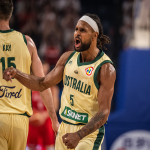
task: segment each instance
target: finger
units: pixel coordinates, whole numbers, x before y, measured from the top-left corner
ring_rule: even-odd
[[[63,143],[67,142],[68,133],[62,136]]]
[[[64,138],[63,141],[63,143],[69,143],[69,139],[68,138]]]
[[[62,138],[66,138],[68,135],[68,133],[66,133],[66,134],[62,136]]]
[[[65,146],[66,146],[70,148],[74,146],[70,143],[68,141],[67,143],[66,141]]]
[[[67,149],[74,149],[75,147],[74,146],[70,144],[70,145],[67,146]]]
[[[11,74],[10,71],[7,71],[7,75],[10,75]]]
[[[12,75],[9,75],[8,77],[10,81],[12,81],[11,78],[12,80]]]

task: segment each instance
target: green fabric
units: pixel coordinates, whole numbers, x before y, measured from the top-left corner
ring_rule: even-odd
[[[83,123],[87,123],[88,121],[88,114],[86,113],[81,113],[77,112],[74,110],[73,110],[69,107],[65,106],[65,107],[62,113],[61,112],[62,117],[63,115],[64,117],[77,122]],[[76,117],[79,116],[81,117]],[[72,114],[73,112],[73,116]]]
[[[73,51],[67,60],[65,64],[65,67],[68,62],[76,52],[77,51]]]
[[[97,56],[93,61],[87,62],[80,62],[80,58],[81,54],[80,52],[77,58],[77,62],[78,66],[89,65],[95,62],[101,58],[104,54],[103,50],[100,54],[100,55]]]
[[[12,29],[8,30],[0,30],[0,33],[8,33],[13,31],[15,30]]]
[[[98,65],[95,71],[94,76],[94,82],[97,89],[99,90],[99,86],[100,87],[97,81],[97,75],[99,70],[102,65],[106,63],[110,63],[113,64],[113,62],[109,60],[106,60],[104,61],[100,64]]]
[[[94,143],[93,150],[98,150],[104,136],[104,131],[105,129],[103,125],[100,129],[99,127],[99,134],[98,132],[97,137]]]
[[[74,125],[86,125],[82,123],[75,124],[68,122],[64,120],[63,121],[64,123]]]
[[[26,44],[27,46],[27,41],[25,35],[23,34],[24,41]]]
[[[18,114],[21,115],[29,117],[32,117],[30,116],[25,112],[24,114]]]

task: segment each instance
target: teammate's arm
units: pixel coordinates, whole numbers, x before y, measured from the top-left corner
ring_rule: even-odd
[[[37,53],[37,50],[35,45],[33,41],[30,37],[26,35],[27,45],[29,52],[30,53],[32,62],[31,67],[32,74],[37,76],[39,77],[43,77],[45,76],[43,71],[43,67],[40,59]],[[55,134],[58,130],[59,125],[58,121],[54,107],[53,99],[52,94],[50,89],[49,88],[47,89],[42,92],[40,92],[42,99],[44,104],[47,109],[49,115],[52,121],[53,129],[55,132]]]
[[[57,84],[62,80],[63,76],[63,75],[65,64],[70,55],[71,55],[72,51],[67,51],[69,52],[66,52],[61,56],[56,65],[55,68],[44,77],[38,77],[33,75],[29,75],[22,72],[17,69],[11,67],[6,69],[3,74],[3,78],[7,81],[10,81],[13,77],[15,78],[22,84],[28,88],[35,91],[43,91],[48,88]]]
[[[90,134],[98,129],[103,125],[104,125],[108,118],[110,112],[111,102],[114,91],[114,85],[116,77],[116,72],[114,68],[111,64],[107,63],[108,64],[104,64],[101,68],[99,77],[100,81],[100,87],[98,93],[98,98],[99,110],[84,127],[78,131],[74,133],[68,133],[63,136],[63,141],[67,147],[67,148],[71,148],[71,149],[76,147],[79,141],[80,140],[84,138],[86,136]]]

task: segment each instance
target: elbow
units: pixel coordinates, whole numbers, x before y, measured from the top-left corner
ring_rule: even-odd
[[[43,89],[38,90],[41,92],[42,92],[45,90]]]
[[[110,113],[110,110],[108,109],[104,109],[106,110],[101,111],[103,115],[104,119],[104,124],[108,119],[108,117]]]
[[[42,92],[47,89],[44,83],[43,82],[45,78],[44,77],[42,78],[38,81],[39,83],[38,88],[39,86],[38,91]]]

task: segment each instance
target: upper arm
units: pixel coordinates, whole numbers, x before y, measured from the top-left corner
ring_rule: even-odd
[[[69,52],[65,52],[59,59],[55,67],[52,71],[47,74],[42,82],[42,85],[46,88],[53,86],[59,83],[63,78],[63,74],[65,66],[65,64],[72,52],[73,51],[67,51]]]
[[[102,65],[102,67],[101,67],[99,76],[100,82],[100,87],[98,93],[98,99],[99,107],[101,111],[105,111],[106,114],[109,114],[110,110],[112,97],[114,92],[114,86],[116,77],[116,73],[115,69],[113,65],[109,63],[105,63],[107,64]]]
[[[37,49],[36,46],[34,42],[30,37],[26,35],[27,36],[25,36],[27,41],[27,45],[29,52],[31,56],[31,60],[32,62],[31,66],[31,70],[33,74],[39,77],[43,77],[44,76],[43,67],[40,59],[37,53]]]

